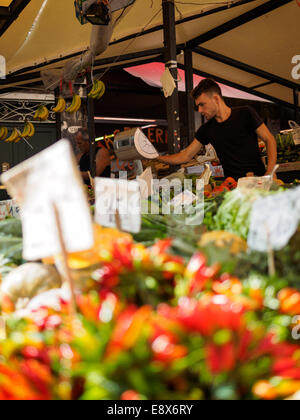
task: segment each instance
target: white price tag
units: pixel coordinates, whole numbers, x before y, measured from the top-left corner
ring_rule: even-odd
[[[96,178],[96,206],[95,217],[96,223],[106,227],[117,228],[117,219],[118,219],[122,230],[127,232],[136,233],[140,232],[141,226],[141,201],[140,186],[137,181],[130,181],[119,179]]]
[[[4,201],[1,201],[0,204],[0,220],[3,220],[8,217],[12,217],[19,218],[19,209],[14,200],[8,200]]]
[[[137,177],[137,179],[140,185],[141,197],[142,199],[146,199],[153,194],[153,177],[151,167],[148,167],[143,173],[143,174]]]
[[[286,246],[291,238],[297,230],[300,220],[300,188],[257,200],[254,204],[251,215],[250,231],[248,237],[248,244],[251,249],[263,252],[268,251],[270,247],[275,250],[279,250]]]
[[[56,226],[53,205],[55,204],[59,212],[65,244],[68,252],[77,252],[92,248],[94,242],[92,222],[87,200],[82,181],[70,144],[68,140],[62,140],[2,175],[2,182],[6,185],[10,195],[14,197],[21,206],[21,214],[23,229],[23,255],[26,260],[35,260],[61,253],[61,249]]]

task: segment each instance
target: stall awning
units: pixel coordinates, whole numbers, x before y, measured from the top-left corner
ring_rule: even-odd
[[[255,95],[291,106],[295,103],[299,81],[292,78],[293,56],[300,55],[299,32],[300,8],[296,0],[239,0],[233,1],[215,0],[211,2],[199,0],[175,0],[176,8],[176,20],[178,52],[181,48],[188,47],[193,50],[193,65],[195,72],[202,76],[212,75],[220,82]],[[31,0],[18,17],[8,28],[0,38],[0,53],[6,58],[8,75],[6,81],[0,81],[0,89],[8,89],[17,82],[20,86],[25,78],[27,83],[38,78],[38,71],[51,67],[59,67],[70,57],[78,55],[88,47],[91,25],[81,26],[76,19],[74,10],[73,1],[49,0]],[[110,46],[97,60],[96,67],[101,68],[122,62],[126,66],[146,60],[161,57],[163,45],[162,16],[161,0],[136,0],[120,20],[114,32]],[[178,54],[178,60],[182,64],[183,55]]]

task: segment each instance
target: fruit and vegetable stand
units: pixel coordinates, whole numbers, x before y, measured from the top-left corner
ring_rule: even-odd
[[[299,331],[300,295],[300,233],[299,228],[285,247],[273,253],[276,273],[269,275],[268,252],[253,252],[247,245],[253,203],[263,196],[274,197],[287,191],[299,193],[298,184],[282,187],[276,186],[268,193],[255,190],[244,195],[228,181],[200,204],[205,210],[204,223],[188,227],[185,222],[185,215],[143,214],[141,233],[132,235],[94,224],[95,245],[88,251],[68,255],[68,262],[76,287],[76,314],[70,314],[69,307],[70,294],[55,268],[53,259],[47,259],[40,263],[26,263],[22,258],[22,228],[20,220],[11,218],[0,222],[1,284],[2,322],[0,348],[0,399],[60,399],[139,400],[266,399],[296,399],[300,388],[300,355]]]
[[[295,179],[291,184],[274,183],[270,191],[254,190],[245,192],[238,188],[236,180],[211,179],[204,191],[205,198],[196,205],[184,206],[184,212],[164,214],[165,196],[159,194],[155,213],[142,214],[140,231],[132,234],[93,223],[94,245],[83,252],[66,253],[62,245],[62,254],[54,253],[38,262],[29,262],[24,259],[25,236],[28,240],[28,225],[10,216],[0,222],[0,306],[0,400],[253,400],[300,399],[300,201],[299,182]],[[238,88],[244,86],[234,83],[244,71],[246,80],[248,71],[257,87],[247,91],[269,100],[278,99],[284,105],[293,107],[296,103],[286,102],[280,92],[298,88],[296,84],[267,73],[238,61],[199,47],[199,33],[180,39],[195,58],[200,55],[220,63],[220,74],[224,74],[222,64],[232,65],[236,73],[216,80]],[[23,129],[0,127],[0,140],[9,143],[30,142],[35,133],[34,124],[47,121],[50,114],[77,113],[81,106],[81,96],[73,92],[69,104],[61,91],[53,108],[40,103],[29,118],[25,118]],[[128,46],[131,58],[124,56],[124,41],[150,35],[156,44],[157,29],[145,34],[141,33],[121,33],[116,43],[121,47],[108,62],[97,62],[98,68],[120,61],[135,60],[140,52]],[[266,229],[265,250],[256,250],[252,244],[260,238],[257,232],[258,223],[269,223],[257,211],[261,202],[275,213],[266,213],[269,219],[283,217],[271,232]],[[298,168],[299,147],[278,136],[281,169]],[[96,78],[87,88],[87,101],[98,100],[105,94],[105,86]],[[261,4],[253,18],[276,11],[285,2],[275,2],[276,6]],[[48,229],[64,239],[56,203],[51,203],[57,213],[56,223],[49,221]],[[224,10],[231,19],[229,27],[233,32],[239,14],[226,6]],[[146,10],[150,21],[162,28],[158,14],[152,17],[155,0]],[[196,7],[187,4],[181,23],[189,22]],[[261,78],[274,85],[274,98],[261,83]],[[228,31],[212,25],[212,31],[221,37]],[[282,18],[296,19],[290,8],[282,13]],[[48,58],[37,59],[37,69],[45,64]],[[195,184],[197,175],[183,176]],[[29,47],[36,36],[29,36],[25,45]],[[120,226],[120,215],[115,213],[115,224]],[[203,214],[203,220],[196,222],[193,216]],[[251,8],[241,16],[247,21]],[[286,48],[280,41],[277,45],[278,51]],[[275,245],[282,236],[284,245]],[[261,46],[252,39],[256,51]],[[56,178],[57,192],[62,187]],[[152,205],[151,196],[144,204]],[[235,33],[240,45],[241,36]],[[44,2],[46,12],[50,6]],[[132,17],[136,29],[136,16]],[[268,69],[262,61],[261,68]],[[207,10],[207,17],[214,14]],[[263,38],[257,29],[257,37]]]

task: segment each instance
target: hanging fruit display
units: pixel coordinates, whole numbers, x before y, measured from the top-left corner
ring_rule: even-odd
[[[47,121],[49,116],[49,112],[46,106],[42,105],[40,105],[36,111],[33,118],[36,121]]]
[[[80,111],[79,110],[81,106],[81,97],[78,95],[74,94],[73,97],[72,103],[71,104],[66,110],[66,112],[70,113],[74,113],[78,111]]]
[[[93,87],[88,96],[93,99],[98,100],[104,95],[105,91],[106,90],[105,85],[102,81],[96,80],[93,85]]]
[[[58,99],[58,101],[56,107],[53,108],[53,112],[57,113],[61,113],[65,110],[66,106],[66,102],[64,98],[61,95]]]

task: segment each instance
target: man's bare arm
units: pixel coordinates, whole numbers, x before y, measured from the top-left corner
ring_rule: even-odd
[[[96,156],[96,175],[98,178],[102,174],[106,167],[110,165],[110,155],[109,151],[105,148],[101,148],[98,152]]]
[[[172,165],[178,165],[190,162],[194,157],[197,153],[199,153],[202,147],[201,143],[197,140],[195,139],[187,148],[183,150],[179,153],[172,155],[162,156],[158,158],[159,162],[166,163]]]
[[[256,132],[261,140],[266,144],[268,157],[268,166],[266,174],[267,175],[271,174],[272,171],[277,162],[277,144],[275,139],[265,124],[262,124],[256,131]]]

